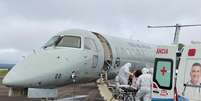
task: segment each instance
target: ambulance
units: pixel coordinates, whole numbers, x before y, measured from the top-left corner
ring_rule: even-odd
[[[193,44],[191,45],[185,46],[179,51],[178,52],[178,47],[177,45],[165,46],[158,46],[155,52],[155,59],[153,75],[152,96],[152,101],[201,101],[201,44]]]

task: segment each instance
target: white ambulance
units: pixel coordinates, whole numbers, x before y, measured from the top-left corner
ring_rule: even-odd
[[[198,45],[191,45],[183,47],[182,51],[181,56],[177,52],[178,48],[176,45],[166,46],[159,46],[156,50],[156,52],[153,77],[152,96],[152,101],[201,101],[201,44],[196,44]]]

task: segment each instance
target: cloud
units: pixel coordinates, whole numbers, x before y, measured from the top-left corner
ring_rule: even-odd
[[[168,44],[172,43],[174,32],[174,28],[160,29],[149,29],[145,26],[150,25],[173,25],[177,23],[182,24],[194,24],[201,23],[201,6],[200,8],[201,1],[197,0],[56,0],[19,0],[21,1],[13,0],[0,0],[0,47],[4,49],[8,49],[11,47],[14,49],[18,49],[23,52],[28,52],[41,47],[47,40],[58,32],[61,31],[72,28],[77,28],[95,31],[105,34],[109,34],[113,36],[128,38],[132,37],[132,39],[139,40],[150,43],[155,44]],[[180,42],[189,43],[191,40],[200,41],[201,33],[201,28],[197,27],[182,28],[180,36]]]
[[[27,54],[28,53],[17,49],[12,48],[8,48],[6,49],[0,49],[0,63],[15,63],[21,60],[22,58],[22,56],[26,56]]]
[[[11,48],[9,49],[0,49],[0,55],[5,54],[13,53],[17,53],[20,52],[20,51],[16,49]]]

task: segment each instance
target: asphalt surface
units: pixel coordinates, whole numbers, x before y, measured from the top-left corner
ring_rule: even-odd
[[[104,101],[102,97],[100,95],[98,89],[96,85],[96,83],[86,83],[84,84],[75,84],[75,85],[73,84],[58,88],[58,100],[56,101]],[[0,85],[0,101],[40,101],[40,99],[32,99],[24,97],[8,97],[8,90],[10,89],[2,85]]]
[[[59,98],[71,98],[75,96],[78,97],[76,98],[80,100],[75,100],[77,101],[104,101],[100,94],[99,93],[98,89],[96,85],[96,83],[86,83],[84,84],[80,84],[64,86],[65,87],[58,88],[59,92]],[[84,95],[88,95],[84,97],[81,97],[79,98],[79,96],[83,96]],[[67,101],[69,100],[65,100],[63,101]]]
[[[38,99],[30,99],[23,97],[10,97],[4,96],[0,96],[0,101],[41,101]]]
[[[0,101],[41,101],[38,99],[29,99],[25,97],[8,97],[8,90],[10,89],[4,86],[0,85]]]

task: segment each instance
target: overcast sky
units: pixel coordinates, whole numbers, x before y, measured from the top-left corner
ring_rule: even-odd
[[[103,33],[104,34],[108,34],[114,36],[123,37],[127,38],[132,37],[132,39],[150,43],[155,44],[168,44],[172,43],[174,32],[174,28],[160,29],[148,29],[146,25],[175,25],[176,23],[183,24],[201,24],[201,6],[200,8],[201,0],[0,0],[0,63],[16,63],[23,56],[28,54],[34,49],[41,47],[45,42],[57,32],[73,28],[85,29]],[[191,40],[200,41],[201,35],[201,27],[190,27],[181,29],[180,42],[186,43],[190,43]]]

